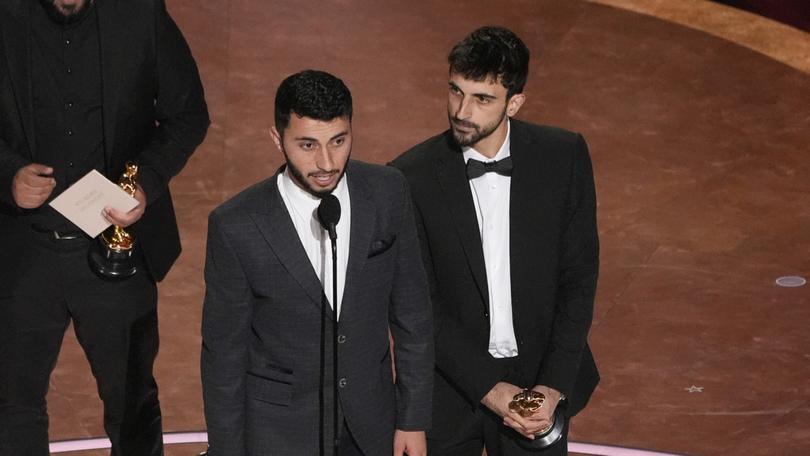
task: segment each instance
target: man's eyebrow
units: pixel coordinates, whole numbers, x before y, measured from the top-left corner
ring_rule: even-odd
[[[471,95],[480,98],[490,99],[492,100],[497,99],[497,96],[487,93],[474,93]],[[451,87],[457,90],[462,93],[464,93],[464,91],[460,88],[454,83],[454,82],[450,81],[448,83],[450,87]]]
[[[348,130],[345,130],[335,135],[331,138],[330,137],[330,141],[340,137],[348,134]]]

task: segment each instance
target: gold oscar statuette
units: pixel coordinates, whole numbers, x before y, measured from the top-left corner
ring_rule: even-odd
[[[540,451],[558,442],[561,438],[565,420],[562,403],[560,403],[551,417],[551,424],[547,427],[536,434],[534,439],[530,440],[522,437],[518,437],[517,443],[525,449]],[[515,395],[509,405],[509,410],[525,418],[529,417],[538,412],[543,408],[546,403],[546,398],[544,394],[533,390],[525,389]]]
[[[111,280],[118,280],[130,277],[137,273],[139,267],[133,259],[133,252],[135,244],[135,237],[122,227],[113,225],[106,230],[97,238],[97,242],[92,244],[89,253],[89,259],[91,266],[96,273],[103,278]],[[119,187],[126,191],[130,196],[134,196],[137,188],[138,164],[131,162],[125,164],[125,169],[118,182]]]

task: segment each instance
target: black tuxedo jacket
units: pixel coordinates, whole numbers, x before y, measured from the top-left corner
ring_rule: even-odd
[[[209,120],[198,70],[185,40],[166,10],[163,0],[102,0],[94,2],[98,16],[102,79],[102,103],[105,168],[102,172],[113,181],[117,181],[127,161],[134,160],[140,165],[140,183],[148,197],[146,213],[132,228],[143,250],[148,269],[157,281],[163,278],[180,252],[180,242],[168,183],[181,169],[204,137]],[[16,207],[11,192],[12,178],[21,167],[37,161],[37,133],[34,129],[30,58],[32,34],[30,28],[30,0],[3,0],[0,4],[0,251],[9,252],[21,247],[17,240],[21,230],[27,229],[25,218],[27,212]],[[12,261],[4,261],[0,273],[0,285],[14,266]]]
[[[242,192],[210,213],[205,273],[206,289],[203,317],[203,346],[201,363],[205,409],[211,456],[317,455],[319,435],[320,319],[324,293],[277,187],[277,175]],[[350,248],[339,325],[339,399],[348,427],[365,455],[392,455],[394,430],[424,430],[430,427],[433,353],[430,301],[406,184],[400,173],[391,168],[351,161],[346,165],[351,208]],[[331,429],[331,346],[327,343],[326,424]],[[389,346],[389,328],[394,341],[397,376],[393,384]],[[329,307],[326,340],[331,340],[332,312]]]
[[[587,147],[582,136],[558,129],[528,124],[512,119],[511,124],[511,154],[514,166],[511,182],[510,207],[510,249],[513,320],[520,356],[507,360],[494,359],[488,352],[489,330],[487,279],[479,230],[462,152],[448,131],[419,144],[391,163],[403,171],[411,187],[424,262],[431,289],[434,313],[437,372],[472,404],[477,404],[496,383],[503,380],[526,388],[539,384],[557,389],[569,398],[568,414],[574,414],[583,407],[600,379],[586,340],[591,323],[598,268],[598,245],[594,183]]]

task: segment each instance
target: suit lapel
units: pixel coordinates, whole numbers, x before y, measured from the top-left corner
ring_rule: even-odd
[[[302,245],[291,218],[278,190],[277,182],[280,172],[266,183],[266,191],[260,208],[250,216],[282,265],[304,290],[315,305],[320,308],[323,304],[323,288]],[[332,319],[332,310],[327,305],[327,313]]]
[[[362,283],[361,277],[369,251],[376,222],[376,214],[375,207],[371,198],[371,190],[360,170],[350,162],[347,167],[348,186],[351,204],[351,219],[349,253],[341,314],[345,316],[351,308],[352,298],[358,293],[357,286]]]
[[[436,166],[437,178],[443,191],[442,196],[446,199],[452,221],[462,245],[468,264],[484,303],[488,307],[488,288],[483,250],[474,203],[468,180],[466,176],[465,165],[462,153],[454,144],[451,138],[446,134],[444,148],[439,152]]]
[[[102,108],[105,157],[108,165],[114,147],[120,85],[125,72],[125,57],[128,53],[126,47],[125,31],[126,21],[120,19],[116,0],[96,1],[99,29],[99,42],[101,55],[102,87]]]
[[[2,27],[3,43],[5,50],[6,62],[23,127],[30,150],[32,161],[36,156],[32,96],[32,86],[30,74],[30,58],[32,34],[29,2],[20,0],[11,0],[15,4],[8,7],[15,20],[4,21],[9,27]]]

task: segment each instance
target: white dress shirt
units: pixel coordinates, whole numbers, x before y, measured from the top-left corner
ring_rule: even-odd
[[[489,172],[469,181],[474,202],[483,250],[488,287],[490,328],[489,353],[495,358],[506,358],[518,356],[518,349],[512,319],[512,301],[510,255],[510,221],[509,217],[511,177],[500,175],[494,172]],[[462,149],[465,163],[472,158],[486,163],[495,160],[501,160],[510,156],[510,145],[509,132],[512,127],[508,126],[506,138],[495,157],[491,160],[469,146]]]
[[[300,240],[316,274],[323,285],[326,296],[330,306],[334,309],[333,299],[331,243],[327,231],[323,229],[318,220],[317,213],[321,200],[299,187],[293,180],[288,166],[277,180],[278,189],[291,218]],[[344,291],[349,249],[351,214],[350,198],[347,183],[348,177],[345,173],[332,193],[338,198],[341,206],[341,217],[336,227],[337,237],[337,290],[338,296],[337,313],[340,317],[342,299]]]

